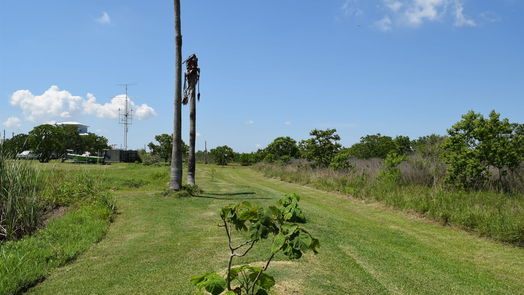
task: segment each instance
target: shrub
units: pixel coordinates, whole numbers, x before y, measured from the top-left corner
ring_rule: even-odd
[[[54,171],[47,177],[46,182],[47,184],[43,192],[43,202],[52,209],[62,206],[68,206],[78,201],[89,198],[95,198],[103,191],[102,183],[100,179],[85,172],[73,173],[68,173],[64,171]]]
[[[161,166],[161,163],[163,163],[163,159],[157,154],[147,153],[143,153],[141,156],[142,164],[146,166]]]
[[[406,160],[406,158],[404,155],[400,155],[394,152],[387,155],[384,161],[386,168],[381,171],[378,175],[378,180],[394,184],[399,184],[401,179],[401,173],[398,165],[402,162]]]
[[[444,158],[449,165],[447,177],[448,182],[462,189],[483,189],[491,175],[490,167],[496,168],[498,177],[497,184],[502,191],[510,191],[507,179],[508,175],[514,173],[524,159],[524,125],[512,123],[507,119],[500,120],[500,115],[494,111],[490,112],[489,119],[480,114],[471,111],[462,116],[462,120],[458,122],[448,130],[449,136],[444,142],[443,147],[445,151]]]

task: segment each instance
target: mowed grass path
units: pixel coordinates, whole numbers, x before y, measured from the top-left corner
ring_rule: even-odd
[[[155,194],[167,180],[167,168],[141,168],[137,165],[114,165],[101,168],[88,168],[98,171],[110,179],[132,184],[138,179],[155,179],[138,184],[139,188],[116,191],[116,195],[119,214],[106,237],[68,265],[54,271],[48,279],[29,291],[30,294],[197,294],[189,282],[191,276],[206,272],[224,269],[227,261],[227,246],[222,228],[216,227],[220,220],[218,212],[221,207],[244,199],[263,205],[273,204],[283,193],[294,192],[302,196],[301,204],[309,220],[305,227],[321,240],[321,249],[318,255],[309,255],[298,261],[286,261],[279,256],[269,271],[277,279],[276,294],[524,294],[524,249],[506,245],[473,236],[462,231],[424,221],[374,204],[365,204],[341,195],[322,192],[311,188],[267,178],[249,168],[236,166],[222,167],[199,165],[198,180],[205,192],[203,197],[186,199],[164,198]],[[266,257],[264,251],[255,251],[249,262],[261,261]]]

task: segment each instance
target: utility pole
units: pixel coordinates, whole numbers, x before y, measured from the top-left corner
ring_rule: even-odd
[[[205,141],[205,150],[204,152],[205,164],[208,164],[208,159],[207,155],[208,157],[207,145],[207,141]]]
[[[125,87],[125,103],[124,110],[119,110],[119,124],[123,124],[124,136],[124,143],[123,148],[124,150],[128,150],[128,136],[129,126],[132,125],[132,115],[133,111],[129,104],[128,92],[128,88],[129,84],[120,84],[120,85]]]

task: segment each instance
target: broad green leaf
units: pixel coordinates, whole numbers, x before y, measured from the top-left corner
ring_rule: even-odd
[[[286,239],[286,237],[280,232],[274,237],[273,242],[271,248],[272,253],[275,253],[279,251],[285,243]]]
[[[224,278],[216,274],[212,274],[206,277],[205,290],[214,295],[218,295],[223,292],[226,288],[226,282]]]
[[[206,280],[206,276],[210,275],[212,273],[207,273],[205,274],[192,277],[190,281],[191,281],[192,284],[198,287],[201,287],[198,285],[202,282]]]
[[[206,273],[206,274],[198,276],[191,278],[191,283],[195,285],[196,287],[200,288],[204,288],[210,293],[214,295],[218,295],[224,291],[226,287],[226,282],[224,278],[219,275],[215,273]]]
[[[265,274],[267,273],[262,273],[260,276],[258,282],[257,280],[257,285],[266,290],[268,290],[275,285],[275,280],[272,276]]]

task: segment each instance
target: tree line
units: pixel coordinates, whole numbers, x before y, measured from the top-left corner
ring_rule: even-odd
[[[504,191],[510,178],[522,178],[518,171],[524,161],[524,124],[512,123],[506,118],[501,118],[499,113],[493,111],[486,117],[482,114],[470,111],[448,130],[446,135],[433,134],[412,140],[407,136],[392,137],[378,133],[361,137],[360,141],[349,147],[343,147],[340,143],[341,138],[337,133],[336,129],[312,130],[308,139],[297,141],[290,137],[278,137],[265,148],[252,153],[234,153],[230,147],[226,146],[215,148],[210,153],[212,157],[218,159],[217,164],[224,165],[231,161],[236,161],[244,165],[250,165],[260,162],[286,164],[295,160],[304,160],[310,167],[329,168],[337,170],[352,169],[351,159],[368,159],[377,158],[383,160],[386,166],[393,170],[410,155],[418,155],[423,161],[442,162],[445,172],[445,182],[462,189],[480,189],[495,176],[495,184]]]
[[[105,137],[90,133],[81,136],[75,126],[45,124],[34,127],[31,131],[26,134],[18,134],[7,140],[2,144],[2,149],[5,154],[15,157],[22,152],[28,150],[32,151],[41,162],[47,162],[53,158],[59,158],[63,156],[69,151],[76,153],[81,153],[88,152],[92,154],[100,154],[105,149],[109,149],[108,141]]]

